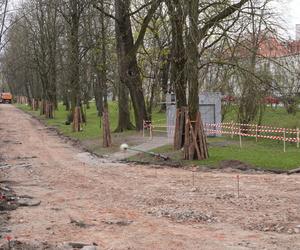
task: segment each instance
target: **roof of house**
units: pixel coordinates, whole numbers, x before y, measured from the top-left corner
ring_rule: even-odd
[[[274,58],[290,56],[297,54],[300,54],[300,41],[293,40],[287,41],[284,42],[280,41],[274,37],[269,37],[269,38],[262,40],[260,46],[260,55],[264,57],[270,58]]]
[[[291,56],[295,55],[300,54],[300,40],[281,41],[275,37],[273,36],[265,36],[261,38],[260,39],[259,44],[258,55],[265,58],[277,58]],[[245,39],[238,48],[235,48],[235,57],[244,58],[250,57],[251,55],[251,43],[250,39]]]

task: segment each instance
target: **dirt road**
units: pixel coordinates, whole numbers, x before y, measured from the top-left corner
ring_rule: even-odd
[[[0,105],[0,154],[2,161],[12,167],[0,170],[0,181],[7,181],[18,195],[29,195],[42,202],[38,207],[21,207],[10,213],[9,229],[13,238],[27,243],[46,242],[57,246],[70,242],[96,243],[100,249],[236,249],[300,249],[300,175],[240,174],[241,197],[237,198],[236,185],[236,173],[200,172],[193,173],[186,170],[166,168],[159,168],[111,163],[104,160],[92,158],[66,141],[60,138],[53,132],[28,115],[9,105]],[[4,243],[5,239],[0,239],[0,243]]]

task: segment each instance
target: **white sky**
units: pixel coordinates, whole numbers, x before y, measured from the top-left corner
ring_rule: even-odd
[[[295,38],[295,24],[300,24],[300,0],[272,0],[277,3],[275,4],[274,4],[278,9],[280,13],[281,18],[285,20],[285,25],[283,25],[288,31],[287,37],[290,36],[291,38]],[[16,6],[24,0],[9,0],[10,4],[15,7]]]
[[[290,36],[293,38],[295,38],[295,26],[296,24],[300,24],[300,0],[285,0],[285,1],[280,3],[280,11],[282,14],[283,19],[286,21],[286,25]]]

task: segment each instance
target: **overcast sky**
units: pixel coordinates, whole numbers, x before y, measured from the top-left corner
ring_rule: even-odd
[[[295,38],[295,26],[296,24],[300,24],[300,0],[286,0],[285,3],[282,3],[281,6],[282,9],[280,11],[282,12],[283,16],[287,23],[287,27],[292,38]]]
[[[295,26],[296,24],[300,24],[300,0],[273,0],[278,3],[276,4],[275,4],[281,14],[280,15],[285,21],[286,22],[284,26],[285,26],[288,31],[288,33],[287,37],[290,36],[291,38],[295,38]],[[15,6],[22,2],[24,0],[10,0],[10,3]]]

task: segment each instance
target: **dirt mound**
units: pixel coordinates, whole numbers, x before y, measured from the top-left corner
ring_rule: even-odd
[[[252,170],[255,169],[253,166],[247,163],[237,160],[223,160],[225,161],[221,161],[219,165],[219,168],[224,169],[228,168],[241,170],[244,171],[252,169]]]
[[[258,167],[256,167],[248,163],[243,162],[238,160],[223,160],[225,161],[221,161],[218,167],[220,169],[227,169],[243,171],[252,172],[261,172],[261,173],[265,172],[277,174],[281,174],[285,173],[290,174],[298,173],[299,171],[299,169],[294,170],[292,171],[288,171],[277,169],[265,169]]]

